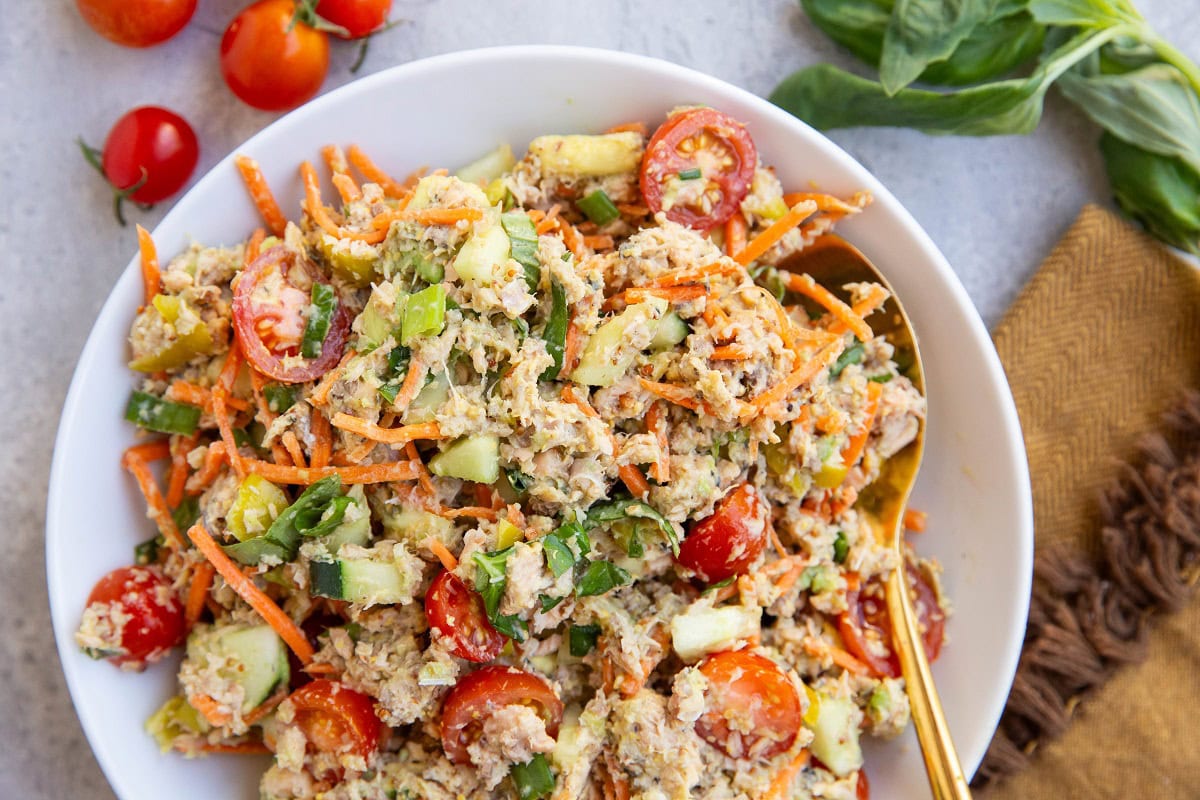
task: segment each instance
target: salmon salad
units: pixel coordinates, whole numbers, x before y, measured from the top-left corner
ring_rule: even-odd
[[[87,601],[75,639],[84,653],[130,671],[178,664],[175,691],[146,722],[147,734],[174,757],[270,757],[258,790],[264,800],[791,800],[869,796],[861,737],[891,737],[908,726],[909,712],[882,587],[893,570],[907,575],[927,655],[938,657],[947,618],[935,562],[895,555],[858,499],[925,424],[926,401],[893,344],[871,329],[891,297],[877,284],[824,285],[802,270],[804,251],[828,245],[840,220],[870,212],[871,195],[791,191],[759,157],[750,128],[716,108],[690,106],[601,132],[537,136],[520,158],[505,144],[456,171],[423,169],[395,178],[358,147],[329,146],[300,167],[305,197],[296,209],[280,206],[253,158],[234,158],[261,220],[247,219],[244,242],[196,243],[160,262],[152,236],[139,228],[143,298],[130,326],[128,365],[138,377],[125,416],[141,433],[121,461],[142,492],[155,535],[135,547],[132,563],[102,576]],[[911,511],[905,525],[920,531],[925,519]]]

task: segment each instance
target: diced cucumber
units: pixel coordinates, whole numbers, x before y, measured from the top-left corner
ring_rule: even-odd
[[[505,143],[458,170],[456,175],[460,180],[474,184],[486,184],[510,171],[516,162],[511,146]]]
[[[739,642],[755,637],[760,634],[762,609],[758,607],[728,606],[714,608],[703,602],[694,603],[683,613],[672,618],[671,631],[673,648],[682,660],[689,663],[696,661],[708,653],[729,649]]]
[[[282,489],[256,474],[250,474],[240,484],[234,501],[226,515],[227,530],[239,541],[245,541],[263,535],[281,512],[290,505],[290,500]]]
[[[434,420],[437,412],[449,398],[449,381],[444,371],[433,375],[432,379],[420,390],[410,403],[405,413],[405,423],[419,423],[430,422]]]
[[[543,173],[579,177],[598,177],[636,171],[640,166],[643,153],[643,141],[641,136],[633,131],[599,135],[547,135],[536,138],[529,144],[529,152],[539,158]]]
[[[443,204],[448,195],[460,201],[463,196],[481,208],[491,206],[482,188],[475,184],[466,182],[454,176],[440,175],[429,175],[422,178],[414,189],[413,195],[407,208],[414,211]]]
[[[401,561],[391,557],[382,557],[378,551],[363,549],[348,553],[351,548],[343,548],[339,557],[331,561],[310,561],[310,589],[313,594],[364,605],[408,603],[412,599],[416,581],[419,576],[408,561]]]
[[[445,518],[418,508],[387,506],[382,518],[382,523],[385,536],[406,542],[416,547],[431,537],[449,546],[454,544],[456,528],[453,520]]]
[[[485,484],[495,483],[499,478],[499,442],[497,436],[480,434],[461,438],[452,443],[444,450],[432,458],[429,463],[429,469],[433,474],[444,477],[454,477]]]
[[[641,347],[649,346],[652,336],[639,341],[630,335],[631,330],[640,325],[655,326],[666,312],[669,304],[664,299],[652,297],[645,301],[631,305],[622,312],[606,322],[589,338],[576,368],[571,374],[570,379],[581,384],[593,386],[608,386],[625,374],[632,365]]]
[[[460,278],[482,284],[488,284],[496,282],[510,255],[510,241],[502,226],[494,225],[474,234],[463,244],[453,263],[454,268]]]
[[[201,664],[214,661],[220,664],[218,673],[223,679],[240,684],[244,692],[241,710],[243,714],[261,704],[280,686],[286,684],[290,677],[287,649],[278,634],[268,625],[253,625],[234,624],[218,627],[200,628],[189,637],[187,648],[187,658]]]
[[[403,307],[403,301],[407,295],[402,295],[402,300],[390,308],[385,308],[385,302],[378,294],[373,294],[360,314],[356,326],[360,333],[357,345],[358,351],[364,353],[379,347],[387,337],[393,333],[400,325],[401,315],[395,312]]]
[[[687,323],[673,311],[663,316],[658,325],[657,330],[650,343],[650,348],[657,352],[672,348],[683,341],[691,332]]]
[[[355,485],[346,493],[354,502],[346,508],[342,522],[330,533],[319,540],[331,555],[336,555],[343,544],[347,544],[365,547],[371,538],[371,523],[370,512],[362,485]]]
[[[812,753],[826,765],[831,772],[840,777],[848,775],[863,766],[863,758],[859,742],[859,731],[856,706],[850,698],[833,697],[821,693],[816,722],[813,727],[814,737],[810,746]]]
[[[358,288],[366,287],[372,279],[379,256],[375,248],[364,242],[348,239],[338,239],[328,234],[323,234],[318,244],[319,249],[329,265],[332,272],[346,282]]]

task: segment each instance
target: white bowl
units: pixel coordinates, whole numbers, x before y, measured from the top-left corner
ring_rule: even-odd
[[[929,531],[916,539],[919,552],[939,558],[945,568],[944,586],[954,605],[947,646],[933,670],[967,774],[977,767],[1003,708],[1021,646],[1031,577],[1032,511],[1026,460],[1013,401],[988,334],[961,285],[938,249],[892,195],[846,153],[807,126],[756,96],[695,71],[645,57],[583,48],[531,46],[468,51],[414,62],[369,77],[330,93],[277,121],[238,149],[258,159],[284,210],[293,215],[303,194],[296,166],[328,143],[357,143],[396,175],[422,165],[455,167],[507,140],[517,148],[545,132],[595,132],[627,120],[657,121],[677,103],[709,103],[748,123],[764,162],[775,166],[785,187],[819,186],[840,195],[867,188],[877,200],[864,214],[838,229],[883,268],[910,313],[922,345],[929,399],[928,447],[913,505],[929,512]],[[121,451],[134,441],[134,428],[121,420],[131,384],[125,338],[142,290],[137,265],[131,262],[104,306],[77,366],[58,431],[47,509],[47,570],[55,635],[73,700],[98,761],[121,800],[254,798],[265,759],[230,756],[187,761],[173,754],[160,755],[142,722],[173,690],[175,662],[162,663],[142,674],[127,674],[81,655],[71,638],[90,588],[105,571],[131,562],[131,546],[153,534],[135,485],[118,466]],[[169,258],[193,240],[224,245],[244,239],[260,223],[230,157],[222,161],[179,202],[153,234],[160,253]],[[910,730],[902,738],[869,746],[866,767],[877,798],[929,797],[917,743]]]

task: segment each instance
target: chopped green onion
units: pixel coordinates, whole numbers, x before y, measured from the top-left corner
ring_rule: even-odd
[[[608,561],[601,560],[589,563],[576,585],[576,594],[580,597],[602,595],[613,589],[632,583],[632,575],[619,566]]]
[[[134,547],[134,564],[143,566],[157,562],[160,549],[165,543],[164,537],[160,534],[139,544]]]
[[[889,382],[893,379],[894,375],[890,373],[884,373],[868,377],[868,381],[881,384]]]
[[[845,350],[838,358],[830,369],[830,377],[835,378],[839,377],[843,370],[851,364],[857,364],[862,362],[864,357],[864,349],[861,342],[856,341],[853,345]]]
[[[272,413],[279,414],[284,413],[296,403],[296,387],[278,383],[270,383],[263,387],[263,395],[266,400],[268,408]]]
[[[514,764],[510,770],[510,776],[517,790],[518,800],[538,800],[551,794],[555,787],[555,779],[544,756],[540,753],[535,755],[531,761],[523,764]]]
[[[552,304],[551,312],[542,335],[548,352],[553,359],[553,363],[538,377],[541,381],[551,380],[558,376],[563,366],[563,356],[569,319],[565,290],[557,281],[551,280]]]
[[[620,216],[620,212],[607,194],[601,189],[597,189],[576,202],[577,207],[596,225],[603,226],[616,219]]]
[[[408,347],[418,336],[436,335],[443,330],[445,323],[445,312],[446,290],[440,283],[429,287],[411,296],[408,300],[402,325],[401,343]]]
[[[185,531],[193,525],[200,516],[198,497],[193,496],[191,497],[185,497],[180,503],[172,512],[172,517],[178,530]]]
[[[536,291],[540,283],[541,265],[538,256],[538,238],[535,227],[525,212],[520,210],[503,213],[501,217],[501,223],[510,241],[510,255],[524,268],[526,281],[531,292]]]
[[[551,610],[561,603],[566,597],[554,597],[544,594],[539,594],[538,597],[542,612],[547,612]]]
[[[139,391],[133,391],[129,400],[125,412],[125,419],[145,429],[158,432],[172,434],[190,435],[195,432],[203,409],[196,406],[165,400],[154,395]]]
[[[848,552],[849,547],[845,532],[839,531],[833,543],[833,559],[835,563],[842,564],[845,562]]]
[[[702,171],[699,167],[683,170],[678,173],[678,178],[682,181],[700,179],[702,176]]]
[[[570,625],[569,630],[569,651],[572,656],[579,657],[585,656],[595,648],[601,629],[599,625],[593,624],[585,625]]]
[[[312,285],[310,314],[303,333],[301,348],[301,356],[311,359],[320,357],[323,344],[327,336],[338,302],[335,291],[331,285],[317,282]]]

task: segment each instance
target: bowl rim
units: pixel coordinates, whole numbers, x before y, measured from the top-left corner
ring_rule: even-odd
[[[1001,390],[998,405],[1013,458],[1011,477],[1019,505],[1012,514],[1017,522],[1015,558],[1018,589],[1009,599],[1008,617],[1027,621],[1032,578],[1033,544],[1033,506],[1027,458],[1016,408],[1001,362],[979,313],[947,259],[915,218],[875,176],[848,153],[817,130],[750,91],[700,71],[656,57],[597,47],[545,44],[530,44],[474,48],[435,55],[396,65],[340,86],[277,118],[216,162],[172,207],[151,233],[156,237],[162,228],[174,226],[188,195],[205,192],[233,162],[237,153],[252,153],[279,128],[294,125],[385,84],[413,79],[427,72],[466,68],[478,63],[538,58],[620,64],[652,75],[674,77],[723,94],[733,94],[782,127],[792,130],[842,167],[867,176],[871,193],[893,205],[904,228],[913,238],[941,282],[964,312],[963,319],[985,358],[982,365],[991,384]],[[57,653],[73,706],[97,762],[117,797],[129,797],[122,774],[103,745],[102,725],[80,701],[85,686],[78,670],[64,654],[72,651],[73,630],[60,630],[56,622],[63,595],[54,567],[66,540],[53,532],[60,528],[60,508],[68,499],[62,474],[65,470],[64,444],[74,438],[75,421],[85,400],[81,390],[85,374],[97,364],[101,345],[97,324],[116,301],[122,285],[136,280],[137,260],[135,255],[116,279],[95,318],[75,366],[59,420],[48,485],[45,528],[48,598]],[[1016,624],[1005,649],[1001,671],[1011,688],[1022,647],[1025,625]],[[998,725],[1008,694],[997,692],[980,714],[993,732]],[[972,777],[982,760],[986,746],[962,763],[965,774]]]

